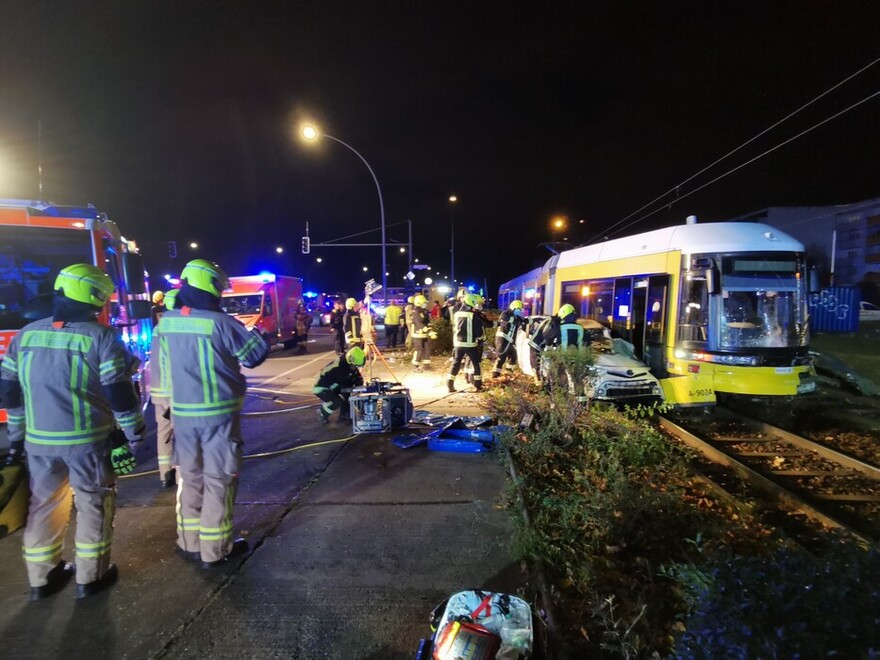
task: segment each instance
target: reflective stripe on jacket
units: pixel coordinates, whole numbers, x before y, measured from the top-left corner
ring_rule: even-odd
[[[183,309],[166,311],[159,328],[160,354],[164,354],[162,365],[168,365],[171,394],[171,410],[175,426],[196,427],[221,425],[234,418],[242,407],[246,388],[246,381],[239,366],[252,367],[258,366],[268,356],[269,346],[257,331],[248,331],[242,323],[227,314],[208,310]]]
[[[560,344],[563,349],[572,346],[579,348],[583,347],[584,339],[584,329],[578,323],[563,323],[560,327]]]
[[[19,382],[22,395],[21,405],[9,407],[8,436],[13,442],[25,438],[29,452],[38,455],[62,455],[92,451],[95,443],[105,442],[117,423],[124,431],[131,432],[144,425],[139,403],[129,410],[113,411],[104,389],[111,386],[131,387],[130,400],[137,401],[133,387],[131,374],[133,361],[114,330],[92,321],[53,323],[52,318],[46,318],[27,325],[13,338],[2,364],[1,379]]]
[[[478,346],[479,342],[483,339],[484,329],[489,323],[481,313],[463,306],[460,310],[455,312],[453,318],[453,346],[459,348],[470,348]]]

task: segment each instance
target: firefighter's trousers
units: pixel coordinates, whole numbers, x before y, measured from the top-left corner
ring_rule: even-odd
[[[219,561],[231,552],[233,537],[233,509],[242,462],[243,448],[240,427],[240,419],[237,414],[232,420],[221,425],[191,428],[175,427],[174,451],[178,474],[177,501],[177,522],[178,546],[189,552],[200,552],[203,562]]]
[[[346,341],[344,331],[335,327],[333,330],[334,336],[334,344],[335,352],[339,355],[344,355],[346,351]]]
[[[28,519],[23,538],[23,549],[30,585],[34,587],[47,585],[47,575],[62,558],[62,546],[70,516],[72,496],[75,492],[76,518],[75,546],[76,581],[80,584],[87,584],[100,578],[109,566],[116,498],[115,477],[109,458],[109,448],[105,447],[94,451],[64,456],[27,455],[30,495]]]
[[[316,388],[312,390],[318,398],[323,402],[321,408],[323,415],[325,419],[329,418],[336,410],[340,410],[340,419],[346,419],[349,415],[349,406],[347,397],[340,393],[329,388]]]
[[[413,352],[414,350],[412,362],[413,366],[418,366],[430,363],[430,354],[428,346],[429,339],[426,337],[413,336],[412,338]]]
[[[452,367],[447,377],[448,383],[452,385],[461,368],[463,360],[467,355],[473,365],[473,381],[476,389],[482,389],[481,361],[482,351],[480,347],[455,347],[453,350],[453,362]]]
[[[170,402],[167,398],[154,397],[153,400],[157,430],[157,449],[159,480],[164,482],[173,467],[172,459],[174,443],[174,432],[170,414]]]
[[[510,341],[503,337],[496,337],[495,342],[496,352],[498,356],[493,368],[493,375],[500,375],[505,363],[509,361],[511,365],[517,364],[517,354],[516,349]]]

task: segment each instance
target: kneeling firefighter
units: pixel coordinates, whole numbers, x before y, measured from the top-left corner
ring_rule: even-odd
[[[8,434],[11,446],[7,462],[23,461],[25,448],[30,489],[29,514],[23,538],[23,554],[31,587],[29,600],[40,600],[60,590],[74,573],[74,566],[61,559],[69,519],[73,490],[76,513],[76,599],[88,597],[115,583],[119,571],[109,562],[116,500],[115,475],[130,472],[136,464],[128,443],[134,446],[143,440],[145,425],[131,376],[137,365],[113,329],[96,322],[115,287],[108,275],[94,265],[80,263],[62,269],[54,282],[53,316],[27,324],[13,338],[2,364],[2,396],[8,410]]]
[[[471,293],[463,295],[459,309],[454,313],[453,332],[453,364],[447,379],[448,392],[455,392],[455,380],[465,357],[469,358],[473,366],[473,382],[476,389],[482,390],[481,362],[482,356],[482,341],[484,329],[492,325],[476,307],[480,304],[481,297]]]
[[[350,416],[348,410],[348,399],[351,388],[363,385],[363,378],[359,369],[366,363],[366,353],[359,347],[353,347],[344,356],[340,356],[325,366],[319,374],[312,391],[323,403],[317,409],[317,413],[322,422],[326,424],[333,413],[338,409],[340,422],[350,421]]]

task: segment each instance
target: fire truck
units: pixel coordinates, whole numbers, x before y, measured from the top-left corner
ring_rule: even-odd
[[[151,307],[143,260],[134,242],[123,237],[116,224],[93,206],[62,206],[39,201],[0,199],[0,360],[5,354],[8,346],[16,331],[32,321],[52,315],[53,282],[61,269],[75,263],[90,263],[104,269],[114,282],[116,291],[99,317],[100,322],[116,328],[129,351],[140,361],[134,383],[145,406],[148,401],[149,387],[146,368],[152,336]],[[6,422],[6,409],[0,411],[0,422]]]

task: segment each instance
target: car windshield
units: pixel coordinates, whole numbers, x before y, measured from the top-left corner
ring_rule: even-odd
[[[239,315],[250,315],[259,314],[262,308],[263,296],[262,292],[257,294],[237,295],[223,295],[221,302],[221,307],[226,314]]]

